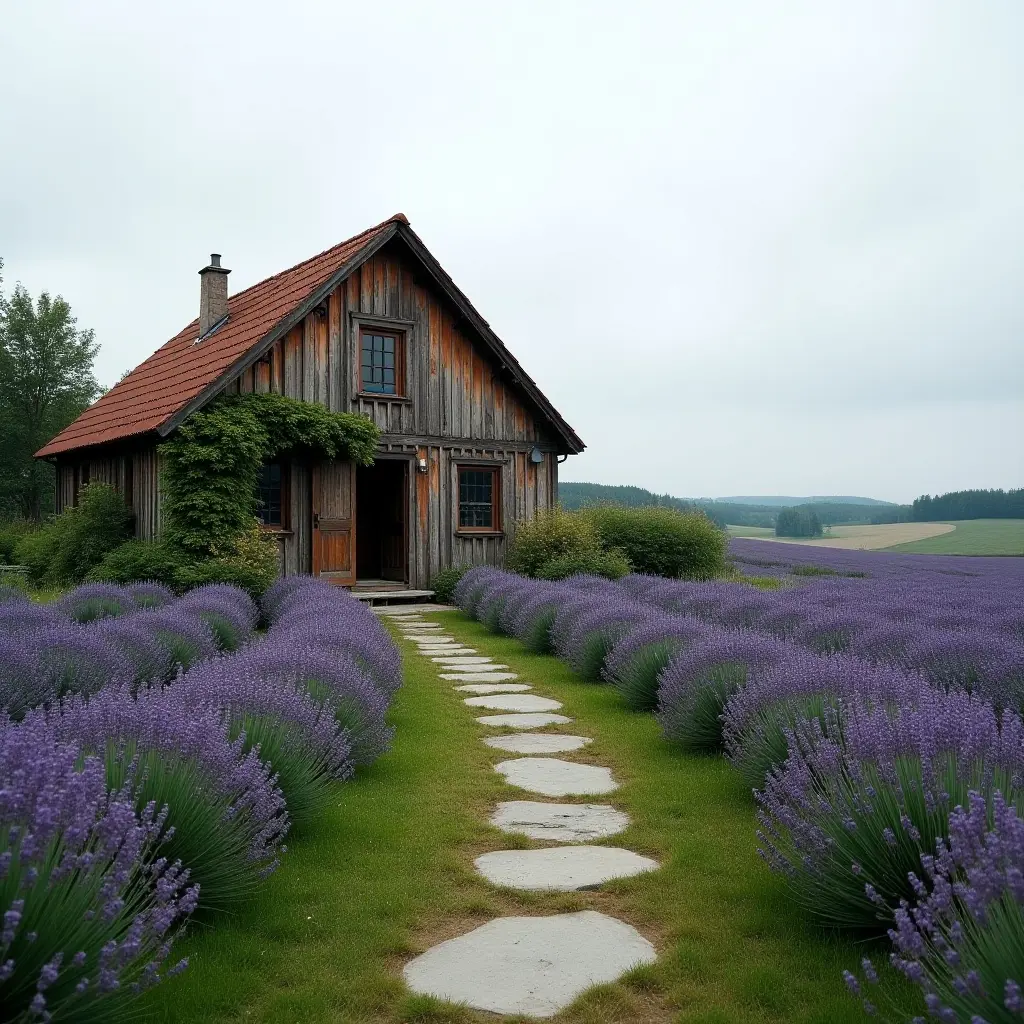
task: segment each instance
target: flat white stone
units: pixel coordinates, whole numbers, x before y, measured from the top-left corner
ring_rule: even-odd
[[[612,879],[632,876],[659,869],[656,861],[624,849],[599,846],[568,846],[533,850],[512,850],[487,853],[477,858],[474,863],[479,873],[494,885],[526,890],[570,891],[596,887]]]
[[[484,737],[484,743],[493,748],[524,754],[545,754],[577,750],[593,741],[588,737],[560,734],[526,734]],[[468,690],[473,687],[465,686],[457,689]]]
[[[572,723],[573,719],[563,715],[535,713],[529,714],[518,714],[512,713],[479,717],[475,720],[481,724],[489,726],[522,729],[529,729],[540,728],[547,725],[566,724]]]
[[[501,762],[495,766],[495,770],[504,776],[510,784],[545,796],[558,797],[570,795],[597,795],[611,792],[618,788],[609,768],[570,762],[555,758],[535,757],[524,757]]]
[[[497,664],[460,666],[457,664],[443,664],[439,666],[438,670],[447,673],[457,673],[464,677],[471,674],[478,675],[485,673],[492,675],[500,674],[508,671],[510,666]]]
[[[490,819],[491,824],[504,831],[537,839],[565,843],[580,843],[608,837],[623,832],[631,822],[627,814],[609,805],[591,804],[559,804],[530,801],[510,801],[498,804]]]
[[[450,646],[441,646],[423,647],[419,648],[419,653],[427,657],[431,657],[435,656],[440,657],[453,658],[459,656],[475,655],[477,652],[470,648],[464,648],[448,645]]]
[[[468,682],[492,682],[511,681],[518,678],[517,673],[495,671],[491,672],[475,671],[477,672],[453,673],[440,673],[440,679]]]
[[[552,699],[539,696],[535,694],[523,694],[521,695],[495,695],[466,698],[464,702],[467,706],[483,708],[491,710],[519,712],[547,712],[556,711],[562,708],[562,704]]]
[[[439,634],[435,635],[431,634],[428,639],[421,636],[407,636],[407,639],[412,639],[419,647],[442,646],[462,646],[461,642],[456,640],[453,636],[445,634]]]
[[[469,684],[455,687],[456,691],[478,694],[508,693],[525,692],[531,690],[531,686],[527,684],[506,683],[502,684]]]
[[[474,667],[475,672],[480,670],[476,666],[486,665],[495,670],[509,667],[496,665],[488,656],[478,656],[446,654],[432,656],[432,662],[457,667]]]
[[[428,642],[420,641],[416,641],[417,648],[423,653],[428,653],[435,650],[451,651],[456,650],[467,650],[462,644],[451,638],[441,638],[432,640]]]
[[[498,1014],[516,1014],[539,1018],[552,1017],[590,987],[615,981],[633,967],[654,962],[658,956],[652,944],[628,924],[593,910],[547,917],[500,917],[463,935],[439,944],[406,965],[402,973],[411,991]]]

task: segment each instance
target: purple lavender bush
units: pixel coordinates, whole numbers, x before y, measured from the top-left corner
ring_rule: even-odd
[[[8,584],[0,583],[0,605],[9,604],[21,604],[28,603],[29,599],[27,595],[17,587]]]
[[[725,708],[731,697],[746,684],[751,671],[767,668],[782,659],[789,650],[788,645],[771,637],[751,631],[726,631],[707,627],[705,634],[696,637],[671,660],[660,675],[657,702],[657,716],[667,740],[690,753],[717,753],[723,749],[723,718]]]
[[[616,688],[627,705],[635,711],[653,711],[658,705],[659,677],[674,656],[697,638],[709,631],[707,624],[695,618],[656,613],[640,621],[615,641],[604,661],[603,677]]]
[[[181,861],[201,888],[199,912],[208,915],[230,910],[253,894],[262,878],[277,868],[279,847],[289,825],[284,798],[269,769],[254,750],[246,751],[243,735],[229,742],[222,711],[196,707],[186,688],[174,685],[162,689],[144,688],[133,698],[129,687],[107,687],[87,700],[72,698],[46,716],[60,740],[78,743],[85,751],[104,758],[109,788],[117,790],[129,785],[141,810],[150,804],[168,808],[167,823],[173,830],[164,843],[163,852],[168,859]]]
[[[136,683],[146,683],[169,682],[174,676],[176,666],[170,649],[158,641],[156,634],[135,616],[129,615],[103,619],[90,626],[93,632],[120,652],[130,665]]]
[[[356,660],[342,649],[330,649],[289,637],[254,646],[231,659],[239,667],[231,671],[247,672],[258,678],[272,678],[278,686],[309,694],[315,702],[325,704],[331,711],[338,725],[345,731],[353,762],[358,766],[370,765],[389,749],[394,732],[385,719],[389,704],[388,694],[381,690]]]
[[[923,878],[913,878],[916,902],[903,901],[895,914],[895,926],[888,932],[895,946],[892,963],[923,990],[928,1016],[939,1020],[1003,1022],[1019,1021],[1024,1013],[1024,999],[1019,978],[1024,977],[1024,821],[998,790],[989,801],[978,792],[969,792],[967,808],[958,805],[950,815],[948,839],[938,839],[936,855],[922,858]],[[846,973],[847,982],[857,995],[861,989],[854,975]],[[869,961],[863,967],[869,979],[876,975]]]
[[[210,628],[219,649],[223,651],[235,651],[252,636],[259,619],[259,610],[250,595],[240,588],[226,584],[207,584],[186,592],[174,605],[175,611],[193,613]]]
[[[153,609],[163,607],[175,600],[175,594],[168,586],[154,581],[140,581],[125,585],[125,589],[131,596],[137,609]]]
[[[492,566],[476,566],[465,573],[455,588],[453,599],[456,605],[469,616],[476,618],[477,604],[488,586],[502,578],[507,578],[511,576]]]
[[[23,724],[0,723],[0,911],[0,1004],[4,1021],[55,1020],[102,1022],[120,1018],[135,995],[159,981],[177,931],[196,905],[199,890],[181,865],[168,859],[164,843],[166,810],[147,803],[139,810],[131,789],[109,790],[101,758],[82,755],[77,745],[58,741],[41,717]],[[184,959],[169,969],[168,977],[186,967]]]
[[[951,812],[958,805],[967,805],[971,791],[992,811],[997,790],[1011,804],[1024,802],[1020,781],[1024,760],[1024,727],[1018,717],[1007,712],[1002,718],[979,696],[924,689],[916,695],[916,704],[885,705],[860,695],[843,701],[843,707],[793,730],[789,756],[784,765],[770,774],[763,793],[758,795],[761,851],[771,867],[786,876],[793,898],[822,923],[854,931],[882,933],[892,923],[894,907],[916,898],[916,873],[949,833]]]
[[[65,594],[54,603],[54,608],[61,614],[81,623],[89,623],[102,618],[119,616],[136,609],[136,603],[131,593],[125,588],[116,584],[104,583],[87,583],[74,588]]]
[[[632,600],[617,590],[587,593],[580,597],[568,600],[557,612],[551,629],[552,645],[557,656],[568,663],[573,670],[587,681],[600,681],[605,659],[616,641],[638,623],[656,614],[650,606]]]
[[[788,733],[801,723],[815,718],[824,721],[828,709],[838,709],[843,698],[858,697],[884,707],[915,706],[920,695],[929,688],[921,677],[888,665],[875,665],[847,655],[818,656],[804,649],[791,646],[771,663],[761,664],[749,672],[747,682],[730,697],[723,714],[723,739],[727,757],[737,767],[752,790],[761,789],[770,770],[785,761],[789,750]]]
[[[194,663],[217,656],[218,648],[215,636],[209,625],[198,616],[177,607],[176,603],[162,609],[139,612],[133,617],[133,621],[147,630],[165,650],[172,665],[187,671]]]
[[[509,632],[534,653],[547,654],[552,652],[551,628],[560,605],[564,601],[566,592],[563,584],[539,582],[530,595],[509,609]]]
[[[193,706],[225,711],[229,719],[228,738],[232,742],[242,735],[244,752],[255,749],[261,761],[269,765],[286,800],[293,831],[306,829],[329,798],[331,782],[348,780],[354,769],[353,746],[349,732],[338,723],[331,705],[314,699],[311,694],[258,656],[258,650],[251,656],[241,655],[204,662],[184,675],[175,686],[183,688]]]

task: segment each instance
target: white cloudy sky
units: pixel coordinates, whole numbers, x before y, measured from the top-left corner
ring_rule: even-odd
[[[173,5],[38,0],[6,7],[0,37],[0,247],[6,283],[62,292],[102,344],[98,374],[109,385],[197,314],[199,268],[211,250],[223,252],[237,290],[400,210],[587,443],[587,452],[564,466],[564,478],[636,484],[682,495],[856,493],[902,501],[928,490],[1024,484],[1024,5],[1018,0],[755,0],[436,2],[177,2]]]

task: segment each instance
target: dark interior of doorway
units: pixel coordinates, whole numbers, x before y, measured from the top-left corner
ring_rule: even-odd
[[[357,552],[357,580],[375,579],[402,582],[407,579],[407,480],[408,466],[406,461],[381,459],[369,467],[358,467],[356,492],[357,512],[356,536]]]

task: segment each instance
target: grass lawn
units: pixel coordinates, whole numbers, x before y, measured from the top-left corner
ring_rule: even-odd
[[[923,540],[892,546],[884,550],[906,553],[973,555],[1024,555],[1024,519],[980,519],[964,521],[949,521],[956,528],[951,532]]]
[[[727,525],[726,530],[730,536],[756,539],[771,539],[775,537],[775,532],[773,527],[756,527],[736,525]]]
[[[192,964],[181,977],[155,989],[145,1001],[158,1021],[244,1021],[459,1024],[521,1020],[477,1013],[406,995],[399,969],[411,956],[497,916],[598,909],[632,923],[659,948],[659,963],[591,993],[555,1019],[576,1024],[667,1024],[671,1022],[852,1022],[866,1020],[839,976],[868,952],[883,961],[886,948],[868,949],[815,932],[790,905],[782,882],[768,872],[756,854],[754,804],[724,760],[683,757],[663,743],[654,716],[627,712],[609,687],[580,683],[560,661],[527,653],[516,641],[494,636],[456,611],[433,616],[470,644],[508,664],[541,693],[561,700],[576,723],[561,728],[595,737],[592,746],[568,757],[611,766],[623,787],[608,799],[632,815],[631,828],[606,842],[657,858],[664,868],[653,874],[609,884],[597,892],[534,894],[492,889],[473,872],[472,859],[486,850],[543,845],[497,833],[485,821],[497,800],[535,798],[506,785],[490,766],[508,755],[480,744],[482,729],[449,683],[437,680],[432,663],[407,649],[406,683],[394,703],[395,748],[360,779],[337,790],[337,799],[312,835],[294,838],[283,865],[245,913],[181,943]],[[909,1017],[919,1003],[909,988],[889,977],[887,984],[897,1017]]]

